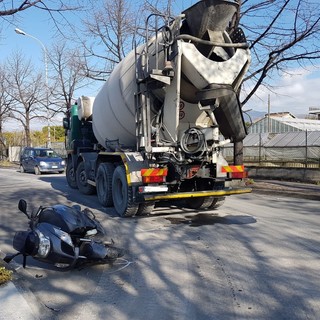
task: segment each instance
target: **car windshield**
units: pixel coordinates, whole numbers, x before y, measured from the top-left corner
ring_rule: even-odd
[[[41,157],[54,158],[59,158],[60,156],[53,150],[35,150],[35,156]]]

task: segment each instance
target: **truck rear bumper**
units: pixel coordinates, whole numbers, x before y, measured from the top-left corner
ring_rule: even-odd
[[[181,199],[191,198],[204,197],[222,197],[232,195],[249,193],[253,190],[250,188],[230,188],[232,189],[218,190],[205,191],[187,192],[178,193],[166,194],[162,194],[144,195],[144,200],[147,201],[157,201],[162,200]]]

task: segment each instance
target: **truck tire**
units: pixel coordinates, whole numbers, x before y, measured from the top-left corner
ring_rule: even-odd
[[[87,181],[87,177],[85,169],[84,162],[80,162],[78,165],[76,172],[76,180],[79,191],[84,194],[89,195],[94,194],[96,190],[94,186],[90,185]]]
[[[137,213],[139,205],[133,202],[133,193],[132,188],[128,186],[125,169],[124,166],[118,166],[115,170],[113,175],[112,182],[112,191],[113,203],[116,211],[120,216],[125,217],[129,217],[133,216]]]
[[[155,203],[153,202],[151,203],[148,202],[144,203],[140,203],[139,206],[138,210],[136,214],[138,216],[145,216],[151,214],[155,206]]]
[[[186,207],[192,209],[200,210],[204,210],[209,209],[213,202],[213,198],[211,197],[194,197],[186,199]]]
[[[186,204],[188,208],[200,210],[209,210],[216,209],[221,206],[222,206],[225,200],[225,197],[221,197],[217,198],[213,197],[202,197],[200,198],[192,198],[186,199]]]
[[[111,163],[101,163],[98,167],[96,179],[96,184],[97,194],[99,201],[103,206],[108,207],[112,207],[113,205],[112,190],[112,181],[113,175],[115,168],[113,164]]]
[[[216,209],[220,207],[224,204],[225,200],[225,197],[221,197],[217,198],[213,198],[212,204],[207,208],[209,209]]]
[[[78,188],[76,180],[76,173],[73,166],[71,158],[70,160],[69,158],[67,162],[66,173],[66,179],[68,184],[72,189],[76,189]]]

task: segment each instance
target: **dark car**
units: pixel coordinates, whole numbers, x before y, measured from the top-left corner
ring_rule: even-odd
[[[33,172],[38,175],[42,173],[60,173],[64,172],[65,168],[65,161],[53,150],[49,148],[37,148],[27,147],[22,151],[20,158],[20,172]]]

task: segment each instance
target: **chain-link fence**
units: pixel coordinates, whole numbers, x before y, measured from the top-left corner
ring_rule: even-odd
[[[291,167],[320,168],[320,131],[301,131],[299,132],[294,132],[275,134],[268,133],[258,134],[250,134],[243,140],[243,159],[245,165],[256,166]],[[20,151],[23,147],[10,147],[7,149],[3,149],[0,153],[0,158],[8,160],[12,162],[19,161]],[[65,157],[66,153],[64,142],[55,142],[50,145],[60,156]],[[227,144],[222,150],[224,156],[231,164],[233,161],[233,144]]]
[[[1,158],[1,152],[0,155],[0,160],[7,160],[11,162],[19,162],[21,151],[22,151],[24,147],[20,146],[8,146],[10,147],[4,149],[3,151],[3,155]],[[57,152],[62,158],[66,158],[66,154],[65,143],[63,142],[52,142],[51,144],[51,148]],[[46,147],[46,145],[40,145],[36,147]]]
[[[243,158],[244,164],[252,166],[298,167],[313,168],[320,168],[320,131],[301,131],[299,132],[294,132],[275,134],[270,134],[266,133],[262,134],[250,134],[243,140]],[[233,144],[228,144],[223,149],[223,156],[229,161],[233,162]]]

